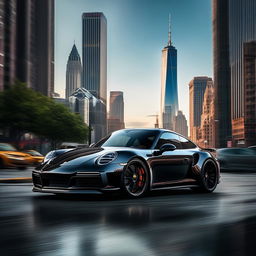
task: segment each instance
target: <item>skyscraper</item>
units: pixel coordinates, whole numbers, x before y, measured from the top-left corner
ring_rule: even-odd
[[[3,47],[2,45],[3,51],[3,81],[4,87],[6,87],[14,83],[16,76],[16,38],[17,16],[16,9],[17,11],[17,0],[3,0],[1,4],[1,8],[4,8],[0,11],[4,14],[2,18],[3,22],[1,25],[3,29],[0,31],[3,33],[1,36],[3,39]]]
[[[106,130],[106,126],[104,122],[101,121],[105,119],[106,114],[106,110],[105,105],[102,100],[98,99],[87,90],[84,88],[79,88],[75,90],[75,92],[69,97],[69,101],[72,112],[73,111],[80,114],[85,123],[89,126],[90,130],[89,143],[94,143],[98,141],[103,137],[104,137],[106,133],[105,128]]]
[[[116,130],[123,129],[124,127],[124,107],[123,92],[119,91],[111,91],[110,94],[110,99],[109,106],[110,112],[109,110],[108,127],[108,133],[112,132]]]
[[[82,67],[80,57],[75,44],[74,44],[70,53],[67,64],[66,73],[66,98],[67,100],[76,89],[81,87],[82,69]]]
[[[170,21],[169,24],[169,29],[168,44],[162,51],[162,59],[161,82],[161,98],[160,117],[161,127],[168,129],[174,129],[174,119],[177,113],[178,109],[178,103],[177,80],[177,52],[176,48],[172,44],[171,38]]]
[[[244,74],[244,104],[245,102],[244,109],[244,118],[245,116],[244,125],[244,133],[245,145],[248,146],[256,145],[256,41],[252,41],[250,42],[244,43],[243,56],[243,62],[244,66],[243,70]]]
[[[213,43],[214,71],[215,101],[215,137],[216,141],[215,143],[216,147],[227,147],[227,141],[230,140],[231,134],[231,116],[230,75],[229,52],[229,0],[213,0],[213,15],[212,13],[213,21]]]
[[[199,134],[199,140],[198,142],[199,146],[207,148],[211,147],[215,147],[215,138],[214,127],[215,123],[214,114],[214,90],[213,83],[208,82],[205,91],[203,101],[200,129]]]
[[[237,0],[235,1],[229,1],[229,36],[230,38],[229,43],[230,47],[231,89],[231,107],[232,129],[233,141],[234,145],[241,144],[247,144],[245,136],[245,122],[247,122],[245,112],[245,106],[246,102],[244,102],[245,96],[245,88],[244,79],[247,74],[244,73],[245,69],[244,56],[246,50],[248,55],[248,48],[244,46],[249,42],[256,39],[256,4],[255,0]],[[255,74],[256,70],[255,69],[251,71]],[[254,83],[254,89],[255,87],[255,81]],[[256,100],[254,97],[254,103]]]
[[[175,116],[174,129],[177,132],[185,136],[186,137],[188,137],[188,128],[187,121],[185,116],[182,112],[182,111],[179,110],[177,116]]]
[[[111,118],[115,118],[120,120],[120,122],[124,123],[124,105],[123,92],[121,91],[110,91],[110,97],[109,108],[110,106],[109,117]]]
[[[32,0],[2,0],[0,4],[0,11],[3,15],[1,17],[2,21],[0,27],[0,51],[3,50],[2,56],[3,74],[3,83],[6,87],[14,83],[16,79],[26,83],[27,86],[48,96],[51,96],[54,90],[54,0],[46,0],[42,1]],[[0,77],[0,91],[1,89],[1,79]]]
[[[107,127],[106,105],[107,97],[107,21],[103,13],[96,12],[94,13],[83,13],[82,18],[82,49],[83,71],[83,75],[82,84],[83,88],[87,89],[95,98],[99,99],[99,108],[91,114],[91,120],[95,120],[96,125],[97,129],[94,130],[92,134],[96,140],[100,139],[106,135]],[[98,113],[101,113],[99,117]]]
[[[83,87],[88,90],[96,97],[106,102],[107,96],[107,21],[103,13],[96,12],[94,13],[83,13],[82,18],[82,38],[83,44],[82,48],[83,72]]]
[[[208,84],[209,83],[213,83],[211,78],[210,78],[206,76],[201,76],[203,77],[194,77],[194,79],[190,81],[189,86],[189,112],[190,132],[190,138],[195,142],[197,142],[199,138],[199,130],[201,123],[201,117],[203,106],[203,102],[205,90]]]
[[[4,87],[4,1],[2,0],[0,0],[0,92],[3,91]]]
[[[244,59],[245,45],[250,42],[256,39],[256,4],[255,0],[238,0],[234,1],[228,0],[213,0],[213,32],[214,60],[214,72],[215,94],[215,118],[217,126],[216,133],[217,142],[216,147],[226,147],[229,140],[235,146],[240,144],[247,145],[245,133],[245,123],[247,122],[245,112],[247,102],[245,102],[245,65]]]

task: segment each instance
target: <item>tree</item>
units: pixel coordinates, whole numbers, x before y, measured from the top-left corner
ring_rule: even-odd
[[[42,138],[46,138],[50,140],[55,144],[62,141],[83,142],[88,138],[88,126],[85,125],[80,115],[73,113],[65,106],[59,103],[57,103],[52,99],[45,96],[26,87],[25,83],[16,82],[13,86],[0,93],[0,128],[8,130],[12,139],[18,142],[23,134],[27,132],[30,132]]]

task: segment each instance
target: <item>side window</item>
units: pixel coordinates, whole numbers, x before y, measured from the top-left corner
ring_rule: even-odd
[[[175,145],[178,150],[179,148],[180,150],[181,146],[179,139],[179,136],[176,134],[168,132],[166,132],[162,134],[159,139],[157,144],[156,149],[160,149],[160,147],[164,144],[171,144]]]
[[[190,149],[198,147],[192,142],[185,138],[181,136],[178,137],[180,137],[181,147],[184,149]]]

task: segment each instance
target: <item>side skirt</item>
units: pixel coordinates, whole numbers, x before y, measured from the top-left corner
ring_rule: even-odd
[[[161,187],[151,188],[151,191],[160,190],[164,190],[179,189],[190,188],[199,187],[199,185],[182,185],[184,186],[178,185],[180,186],[173,186],[165,187]]]

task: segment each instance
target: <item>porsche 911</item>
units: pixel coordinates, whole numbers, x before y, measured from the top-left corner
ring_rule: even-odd
[[[76,193],[81,194],[90,192],[103,192],[119,191],[133,198],[144,196],[148,191],[162,189],[167,189],[181,187],[190,188],[197,191],[204,192],[213,192],[220,180],[220,169],[217,159],[208,151],[200,148],[188,139],[181,135],[175,132],[163,129],[125,129],[114,132],[101,140],[90,148],[74,149],[64,149],[52,151],[47,154],[42,164],[32,173],[33,181],[33,191],[38,192],[58,194],[72,194]]]

